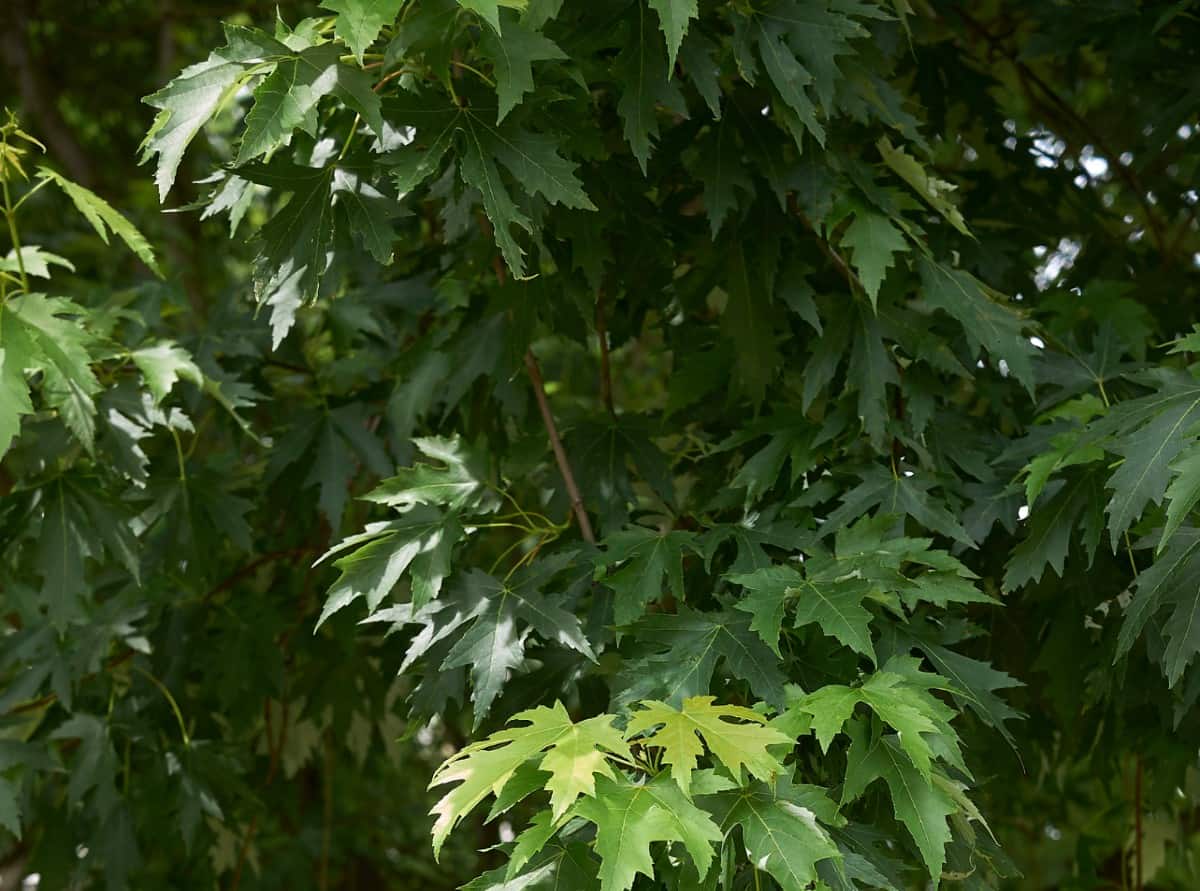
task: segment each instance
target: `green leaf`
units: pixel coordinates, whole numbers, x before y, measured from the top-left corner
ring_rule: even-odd
[[[1124,459],[1106,484],[1114,492],[1106,508],[1111,546],[1116,550],[1122,534],[1142,513],[1151,502],[1160,503],[1167,489],[1171,474],[1171,464],[1193,441],[1192,430],[1200,421],[1200,393],[1191,385],[1121,404],[1102,424],[1118,424],[1129,417],[1133,422],[1121,430],[1111,448]],[[1145,411],[1154,412],[1147,422],[1141,423]]]
[[[315,299],[328,265],[328,250],[334,235],[332,184],[335,168],[306,168],[277,161],[268,166],[251,166],[240,168],[237,173],[247,179],[292,194],[287,204],[270,219],[260,232],[262,247],[256,284],[256,295],[259,302],[271,307],[272,344],[276,349],[294,324],[296,311],[305,303]]]
[[[122,215],[95,193],[67,179],[47,168],[41,166],[38,177],[44,181],[50,181],[59,186],[107,245],[110,230],[117,235],[136,256],[161,279],[163,274],[154,256],[153,250],[143,235]]]
[[[764,871],[775,879],[783,891],[806,891],[817,878],[817,863],[824,860],[840,861],[843,855],[819,820],[837,824],[836,805],[826,797],[825,790],[818,786],[793,785],[788,777],[782,775],[775,784],[757,784],[713,797],[724,812],[719,824],[727,833],[735,826],[740,826],[749,859],[756,869]]]
[[[6,778],[0,776],[0,825],[20,841],[21,835],[21,819],[20,810],[13,784]]]
[[[323,0],[321,6],[337,13],[335,25],[335,35],[349,46],[361,65],[364,52],[375,42],[384,27],[394,23],[404,0]]]
[[[1166,520],[1156,553],[1161,553],[1200,499],[1200,445],[1194,444],[1173,461],[1169,467],[1177,474],[1166,489],[1165,496],[1168,502],[1166,516]]]
[[[617,625],[626,625],[642,616],[648,604],[659,601],[667,590],[679,601],[684,600],[682,562],[685,549],[697,552],[694,533],[676,530],[660,533],[641,527],[632,527],[606,537],[603,565],[612,566],[622,564],[605,578],[605,583],[615,591],[614,618]]]
[[[903,748],[922,777],[928,779],[933,751],[922,735],[943,732],[953,735],[946,722],[954,713],[923,689],[885,667],[882,671],[874,672],[857,688],[833,684],[826,685],[790,704],[791,709],[812,715],[814,731],[823,750],[827,750],[834,737],[851,717],[857,704],[866,704],[884,721],[896,730]]]
[[[852,742],[847,757],[846,777],[842,797],[843,802],[855,799],[876,779],[883,778],[888,788],[897,820],[903,823],[915,842],[935,885],[940,881],[945,860],[945,846],[950,841],[951,833],[946,817],[957,812],[958,808],[943,787],[916,769],[893,736],[871,737],[863,723],[855,721],[849,731]]]
[[[971,235],[961,214],[948,197],[957,187],[933,176],[915,159],[902,149],[893,147],[889,139],[885,135],[875,143],[886,165],[909,184],[915,192],[940,214],[957,230],[965,235]]]
[[[6,308],[0,308],[0,329],[4,334],[0,354],[0,459],[7,452],[13,441],[20,434],[21,416],[33,413],[34,409],[25,375],[25,369],[35,367],[34,344],[28,336],[16,329],[18,322]]]
[[[777,326],[770,304],[775,274],[774,259],[766,250],[767,257],[749,257],[742,237],[738,232],[739,237],[727,247],[729,254],[726,285],[729,297],[725,312],[729,332],[737,351],[737,368],[739,381],[744,392],[756,404],[761,402],[781,363],[781,355],[775,341]]]
[[[501,6],[520,10],[526,7],[528,0],[457,0],[460,6],[477,14],[488,23],[497,34],[501,34],[501,23],[499,13]]]
[[[823,147],[825,140],[825,130],[817,118],[817,110],[807,92],[813,81],[812,73],[799,61],[787,42],[788,29],[775,17],[768,19],[764,16],[758,24],[756,37],[760,55],[770,79],[787,109],[775,110],[792,134],[797,146],[802,148],[803,133],[807,132]]]
[[[331,43],[306,49],[302,54],[279,62],[272,73],[256,88],[254,105],[246,115],[245,127],[235,163],[241,166],[288,143],[295,129],[305,127],[322,98],[335,92],[342,78],[353,78],[353,70],[339,63],[340,49]],[[378,96],[374,98],[375,112],[371,117],[378,122]]]
[[[657,13],[666,42],[668,54],[668,67],[673,69],[679,49],[687,32],[690,21],[699,15],[697,0],[648,0],[649,4]]]
[[[872,465],[863,472],[860,483],[842,495],[840,506],[826,518],[825,528],[841,529],[873,508],[880,508],[882,513],[910,516],[924,527],[968,546],[974,546],[975,542],[956,517],[944,506],[946,502],[931,495],[930,491],[937,482],[920,471],[910,477],[892,473],[884,467]]]
[[[841,244],[852,250],[852,261],[866,292],[874,306],[887,269],[893,265],[895,253],[907,250],[907,243],[903,235],[886,216],[869,211],[856,211],[854,219],[841,236]]]
[[[1185,527],[1176,532],[1159,558],[1136,577],[1133,599],[1130,603],[1118,636],[1117,657],[1127,654],[1149,622],[1169,608],[1171,613],[1161,622],[1161,632],[1168,639],[1162,658],[1163,671],[1172,687],[1179,681],[1187,667],[1200,650],[1200,529]]]
[[[654,875],[650,846],[655,842],[682,842],[702,880],[706,875],[713,859],[712,843],[722,841],[723,834],[708,814],[691,803],[667,776],[662,774],[639,786],[619,774],[615,779],[604,778],[597,781],[595,796],[581,799],[572,813],[596,824],[595,849],[602,859],[600,871],[601,891],[629,891],[639,874],[649,877]]]
[[[1005,305],[1007,301],[1003,296],[989,289],[972,276],[962,270],[947,268],[928,258],[923,258],[919,264],[923,295],[928,302],[959,321],[969,341],[984,348],[998,359],[1004,360],[1010,373],[1032,394],[1035,382],[1032,359],[1039,353],[1023,332],[1024,322],[1016,312]]]
[[[498,29],[486,31],[482,34],[481,48],[492,61],[499,103],[497,117],[498,125],[517,106],[525,95],[534,89],[532,66],[533,62],[565,59],[565,55],[557,45],[537,31],[527,28],[515,16],[506,18],[502,39]]]
[[[489,513],[499,508],[499,500],[486,479],[486,458],[479,451],[472,449],[456,437],[418,437],[412,443],[424,457],[435,463],[421,463],[400,470],[365,496],[365,500],[391,507],[402,512],[418,505],[442,506],[454,511]]]
[[[348,537],[321,557],[318,563],[351,550],[332,564],[340,571],[339,577],[330,590],[318,621],[318,626],[334,614],[360,598],[366,598],[369,613],[373,613],[407,572],[411,572],[413,599],[416,609],[436,597],[450,571],[450,554],[463,533],[456,520],[428,507],[417,507],[397,520],[368,524],[364,532]]]
[[[594,891],[599,888],[597,873],[599,864],[591,855],[587,846],[580,843],[561,845],[552,843],[531,860],[527,868],[515,876],[511,867],[503,866],[485,873],[463,886],[461,891],[564,891],[568,889],[583,891]]]
[[[88,451],[92,451],[95,435],[95,406],[92,398],[101,388],[91,366],[94,338],[77,317],[84,315],[84,309],[63,298],[49,298],[40,294],[27,294],[7,301],[3,331],[5,350],[12,349],[14,362],[31,363],[25,366],[39,369],[44,377],[41,388],[41,395],[46,404],[57,410],[65,425]],[[7,389],[19,415],[22,409],[15,380],[11,379]]]
[[[746,589],[750,593],[735,604],[735,608],[751,614],[752,618],[750,626],[778,656],[782,655],[779,646],[779,640],[788,602],[792,599],[805,580],[802,572],[787,566],[769,566],[745,573],[734,573],[727,576],[728,580]]]
[[[617,697],[618,703],[629,704],[640,699],[659,699],[678,708],[687,697],[707,694],[718,659],[731,675],[747,682],[755,696],[777,707],[784,705],[784,680],[777,658],[756,634],[750,630],[748,616],[733,612],[700,612],[684,607],[675,615],[659,613],[647,616],[628,629],[636,639],[648,642],[661,651],[644,659],[631,661],[626,668],[631,682]]]
[[[735,779],[740,779],[743,765],[752,776],[771,783],[784,767],[768,750],[769,746],[782,744],[791,745],[793,740],[776,730],[765,726],[765,719],[756,712],[740,706],[714,705],[715,696],[698,696],[685,699],[679,711],[663,702],[651,700],[638,703],[642,707],[631,715],[626,735],[647,734],[639,741],[645,745],[663,749],[662,760],[671,766],[671,775],[685,795],[690,795],[691,776],[705,747],[727,768]]]
[[[668,61],[640,2],[637,6],[638,20],[613,65],[622,92],[616,109],[624,124],[623,134],[644,174],[647,170],[649,157],[660,132],[656,106],[661,104],[670,109],[682,112],[686,108],[683,99],[676,86],[671,82]]]
[[[476,727],[484,719],[510,674],[524,660],[524,636],[518,632],[517,620],[530,625],[543,639],[576,651],[594,662],[596,657],[577,617],[543,595],[541,589],[572,555],[564,554],[555,559],[545,559],[524,568],[502,582],[477,569],[465,574],[462,583],[480,604],[467,631],[453,645],[442,664],[443,669],[470,668]]]

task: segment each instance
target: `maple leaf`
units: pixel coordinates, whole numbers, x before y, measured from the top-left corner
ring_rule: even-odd
[[[778,707],[784,704],[784,679],[774,654],[749,627],[749,617],[732,611],[700,612],[685,608],[673,615],[661,613],[647,616],[628,629],[637,640],[648,642],[657,652],[644,658],[631,661],[623,673],[629,682],[613,697],[616,704],[626,706],[639,699],[659,699],[679,708],[687,697],[707,694],[718,659],[731,675],[746,681],[756,696]]]
[[[843,856],[828,832],[821,824],[840,825],[845,819],[838,817],[836,804],[827,797],[825,789],[817,786],[793,784],[789,776],[781,775],[775,782],[768,784],[756,783],[746,788],[720,793],[712,797],[711,810],[718,814],[721,828],[728,833],[734,826],[741,826],[745,846],[751,863],[774,878],[783,891],[805,891],[817,877],[817,864],[822,861],[840,862]]]
[[[498,796],[523,764],[537,758],[540,769],[551,774],[548,782],[556,814],[565,811],[579,794],[590,793],[595,774],[609,779],[615,775],[605,759],[604,751],[631,761],[631,755],[619,732],[612,727],[612,717],[604,715],[574,723],[560,702],[550,707],[542,706],[516,713],[509,722],[523,722],[522,726],[505,728],[464,747],[444,762],[434,774],[429,788],[454,783],[458,784],[441,798],[430,812],[437,817],[432,831],[435,856],[439,853],[445,838],[458,822],[488,795]]]
[[[183,379],[199,385],[203,384],[204,376],[187,351],[171,341],[163,341],[152,346],[142,347],[131,352],[129,357],[142,374],[156,404],[161,403],[177,381]]]
[[[1172,687],[1179,681],[1187,667],[1200,650],[1200,529],[1185,527],[1175,533],[1160,557],[1136,578],[1133,597],[1118,636],[1117,657],[1125,656],[1150,621],[1169,607],[1172,612],[1160,625],[1167,642],[1162,654],[1163,671]]]
[[[492,61],[498,98],[497,125],[518,105],[525,94],[533,90],[532,62],[566,59],[562,50],[552,41],[533,29],[527,28],[514,16],[506,16],[503,26],[503,38],[498,31],[484,31],[480,47]]]
[[[7,426],[10,437],[18,431],[20,414],[28,413],[29,401],[24,375],[26,369],[40,370],[43,376],[41,395],[48,406],[57,410],[67,428],[89,452],[94,448],[96,407],[92,398],[102,388],[91,366],[95,337],[77,320],[86,314],[84,309],[69,300],[32,293],[9,299],[2,310],[5,355],[4,370],[6,398],[9,404],[7,425],[0,421],[0,430]]]
[[[742,160],[733,125],[723,119],[713,127],[699,145],[695,172],[704,184],[704,201],[712,236],[716,238],[729,213],[738,209],[738,194],[747,195],[753,193],[753,183]]]
[[[722,841],[723,835],[708,813],[692,804],[669,777],[662,774],[643,784],[634,784],[620,773],[614,779],[602,778],[597,781],[595,796],[581,799],[570,813],[596,824],[595,849],[602,859],[600,871],[601,891],[629,891],[638,874],[653,878],[653,863],[649,846],[655,842],[682,842],[702,880],[707,873],[714,855],[712,843]]]
[[[364,500],[386,505],[403,512],[417,505],[437,505],[456,512],[489,513],[499,508],[499,499],[486,480],[485,457],[456,437],[418,437],[411,440],[420,454],[444,466],[439,467],[432,463],[422,463],[400,470],[365,496]]]
[[[285,144],[295,129],[304,126],[324,96],[334,94],[357,113],[378,133],[383,131],[380,100],[365,73],[340,62],[340,49],[332,44],[322,44],[277,62],[274,71],[256,88],[254,105],[246,115],[246,126],[235,163],[240,166]]]
[[[348,45],[361,65],[364,52],[378,37],[384,27],[394,22],[404,0],[323,0],[321,6],[337,13],[334,34]]]
[[[756,712],[740,706],[714,705],[715,696],[688,697],[678,710],[662,702],[650,700],[639,703],[640,708],[632,714],[627,727],[627,735],[643,734],[652,730],[640,740],[642,744],[663,749],[663,761],[671,766],[671,775],[685,795],[690,795],[691,777],[705,746],[739,781],[743,765],[752,776],[768,782],[783,771],[783,765],[767,750],[770,745],[791,744],[793,740],[777,730],[765,726],[766,720]]]
[[[456,519],[431,508],[424,507],[415,509],[395,520],[368,524],[364,532],[350,536],[322,556],[318,563],[351,550],[332,564],[340,571],[339,577],[330,589],[317,625],[360,598],[365,598],[369,614],[376,610],[406,572],[413,574],[413,600],[416,610],[436,597],[450,571],[450,553],[464,533]]]
[[[551,560],[544,560],[522,569],[502,582],[479,570],[472,570],[463,576],[461,583],[482,606],[475,614],[471,625],[451,648],[442,664],[443,669],[470,668],[473,685],[472,700],[475,706],[475,726],[483,720],[511,671],[524,660],[524,642],[517,626],[518,619],[531,627],[545,640],[560,644],[595,662],[595,655],[576,616],[546,597],[540,590],[571,558],[571,554],[562,554]]]
[[[682,564],[684,549],[697,551],[694,533],[677,530],[660,533],[641,527],[632,527],[607,536],[601,565],[611,566],[621,564],[605,578],[605,583],[615,591],[614,620],[619,625],[625,625],[643,616],[647,604],[660,600],[666,588],[679,601],[684,600]]]
[[[953,626],[946,632],[941,643],[928,634],[915,634],[907,641],[923,652],[937,672],[953,684],[952,696],[961,706],[971,709],[986,723],[999,731],[1010,746],[1017,747],[1012,732],[1006,725],[1006,721],[1025,717],[1022,713],[1012,708],[997,695],[996,691],[1021,686],[1020,681],[986,663],[959,653],[942,644],[955,641]]]
[[[946,219],[952,226],[964,235],[971,235],[960,211],[953,205],[948,196],[957,187],[931,175],[917,160],[900,148],[894,147],[886,136],[880,138],[875,144],[886,165],[909,184],[917,194]]]
[[[730,581],[746,589],[749,594],[733,605],[737,609],[752,615],[750,626],[777,655],[781,656],[779,641],[783,621],[788,604],[805,581],[803,573],[789,566],[767,566],[750,572],[732,573],[725,577]]]
[[[118,236],[135,255],[159,278],[163,278],[163,273],[157,262],[152,248],[144,236],[130,221],[94,192],[69,180],[48,168],[40,167],[38,174],[40,180],[53,182],[64,192],[104,242],[108,244],[110,231]]]
[[[880,671],[873,673],[858,687],[829,684],[791,703],[789,708],[812,716],[812,727],[823,750],[827,750],[833,738],[851,717],[857,704],[866,704],[884,721],[896,730],[904,750],[923,777],[929,777],[933,750],[922,734],[942,734],[954,742],[957,738],[946,722],[954,713],[923,689],[892,669],[903,667],[893,659]]]
[[[977,348],[981,346],[998,359],[1004,360],[1011,374],[1032,394],[1035,382],[1032,360],[1039,353],[1022,331],[1026,325],[1019,315],[1007,305],[1007,299],[988,288],[965,271],[946,267],[929,258],[922,258],[918,264],[924,297],[931,305],[942,310],[959,321],[967,338]]]
[[[624,136],[644,174],[652,148],[659,135],[656,107],[660,103],[673,111],[686,115],[686,106],[677,88],[671,81],[667,58],[642,6],[637,4],[637,22],[614,63],[614,71],[619,77],[621,95],[616,108],[624,124]]]
[[[688,30],[689,22],[699,15],[697,0],[649,0],[649,4],[658,15],[668,50],[668,67],[673,69],[679,49]]]
[[[874,306],[887,269],[894,264],[894,254],[907,249],[907,243],[903,235],[885,215],[869,211],[857,210],[853,221],[841,235],[841,244],[852,250],[851,259],[867,294]]]
[[[842,795],[842,802],[854,800],[875,780],[882,778],[887,785],[896,817],[907,829],[917,846],[935,885],[939,882],[945,860],[945,847],[952,837],[946,817],[957,812],[958,808],[943,786],[915,768],[895,736],[888,735],[872,737],[864,723],[855,720],[850,727],[851,746],[847,754],[847,766]]]
[[[938,482],[929,475],[918,471],[911,477],[892,473],[886,468],[879,465],[871,465],[860,474],[861,482],[841,496],[841,505],[826,518],[825,529],[838,530],[877,506],[885,514],[909,516],[926,528],[973,547],[975,543],[956,517],[940,501],[933,498],[929,492]]]

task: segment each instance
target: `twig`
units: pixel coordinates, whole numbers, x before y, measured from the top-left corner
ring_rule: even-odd
[[[304,546],[296,548],[265,553],[237,570],[212,589],[204,596],[203,601],[208,602],[235,585],[238,581],[254,572],[262,566],[281,559],[301,556],[317,549],[311,546]]]
[[[615,412],[613,400],[608,334],[605,313],[606,306],[604,289],[600,288],[597,293],[595,312],[595,325],[599,341],[600,361],[600,396],[602,401],[610,414],[615,418]]]
[[[544,382],[536,359],[530,349],[525,353],[525,363],[560,472],[563,478],[573,511],[578,522],[582,537],[591,544],[595,544],[596,540],[568,459],[563,447],[546,395]]]

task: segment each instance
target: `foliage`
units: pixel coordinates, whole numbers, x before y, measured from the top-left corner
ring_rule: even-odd
[[[139,152],[145,195],[95,174],[59,109],[39,106],[37,67],[23,69],[22,114],[0,127],[0,180],[9,252],[0,259],[0,588],[6,620],[1,658],[0,815],[5,870],[45,887],[630,889],[1194,888],[1199,880],[1200,418],[1195,105],[1194,5],[919,4],[838,0],[563,2],[552,0],[334,0],[274,14],[247,3],[220,27],[180,31],[195,62],[141,92],[153,114]],[[16,4],[18,50],[62,41],[64,24]]]

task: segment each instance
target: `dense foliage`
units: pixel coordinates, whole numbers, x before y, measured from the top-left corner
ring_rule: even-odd
[[[783,889],[1194,888],[1200,886],[1200,297],[1198,4],[761,0],[341,0],[274,7],[195,3],[14,3],[0,14],[13,110],[1,126],[0,463],[0,887],[83,888]]]

